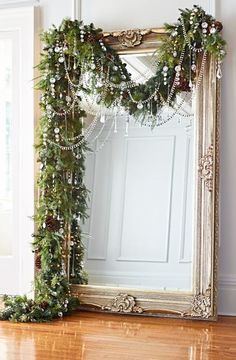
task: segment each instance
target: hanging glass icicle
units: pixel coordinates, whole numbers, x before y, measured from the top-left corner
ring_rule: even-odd
[[[218,58],[217,64],[217,68],[216,75],[217,79],[221,79],[222,78],[222,74],[221,65],[222,61],[219,59]]]
[[[191,69],[195,74],[196,70],[196,53],[194,50],[192,54],[192,60]]]
[[[73,69],[76,70],[77,66],[76,62],[76,58],[74,56],[74,60]]]
[[[106,119],[104,114],[102,113],[101,112],[100,121],[103,125],[105,123],[105,119]]]
[[[189,73],[189,88],[192,89],[192,53],[190,48],[190,52],[189,55],[190,59],[189,62],[190,60]]]
[[[76,60],[77,50],[77,42],[75,37],[74,46],[74,58],[73,69],[76,70],[77,66],[77,60],[76,62],[77,58]]]
[[[117,111],[115,112],[114,125],[114,133],[117,133]]]
[[[129,133],[129,116],[127,116],[125,127],[125,136],[128,137]]]
[[[72,259],[71,274],[70,273],[71,277],[75,277],[75,256],[76,258],[75,247],[73,243],[72,254]]]

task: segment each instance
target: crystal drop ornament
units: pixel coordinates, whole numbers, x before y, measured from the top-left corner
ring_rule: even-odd
[[[101,115],[100,120],[101,123],[105,123],[105,115]]]
[[[218,64],[217,71],[216,75],[217,79],[221,79],[222,77],[222,73],[220,64],[219,66]]]

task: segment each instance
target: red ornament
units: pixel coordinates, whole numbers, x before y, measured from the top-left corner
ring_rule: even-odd
[[[42,301],[39,305],[42,309],[46,310],[49,305],[50,304],[46,301]]]

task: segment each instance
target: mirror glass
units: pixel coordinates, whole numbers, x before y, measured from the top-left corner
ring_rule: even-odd
[[[14,237],[14,229],[13,198],[12,194],[13,190],[12,184],[13,176],[12,167],[13,169],[13,154],[14,156],[14,165],[16,168],[15,149],[12,130],[12,109],[13,87],[12,78],[13,46],[11,38],[0,38],[0,53],[1,51],[0,68],[0,162],[1,166],[0,187],[0,256],[11,256],[12,254],[13,241]]]
[[[126,113],[103,110],[102,115],[97,122],[92,135],[88,140],[88,145],[92,151],[87,153],[85,183],[90,192],[88,207],[88,219],[83,226],[83,240],[85,248],[84,266],[88,276],[88,284],[117,287],[190,292],[192,288],[192,266],[194,221],[195,137],[191,93],[183,92],[176,100],[175,109],[164,107],[156,117],[156,126],[152,128],[152,112],[144,118],[142,126]],[[127,68],[136,82],[144,82],[155,73],[156,57],[154,53],[120,55],[121,59],[127,64]],[[87,122],[94,120],[88,117]]]

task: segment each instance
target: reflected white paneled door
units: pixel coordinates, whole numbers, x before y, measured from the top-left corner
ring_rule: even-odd
[[[193,194],[194,177],[193,168],[193,128],[188,120],[176,120],[152,131],[148,127],[140,127],[134,124],[130,124],[128,136],[125,136],[122,126],[110,138],[101,151],[87,157],[86,183],[91,192],[90,218],[85,227],[85,233],[89,234],[86,238],[85,246],[87,250],[85,267],[88,272],[90,284],[99,284],[134,287],[177,290],[191,290],[192,268]],[[107,132],[105,131],[98,142],[97,147]],[[120,119],[119,124],[125,121]]]
[[[31,247],[31,235],[33,231],[33,222],[31,218],[34,212],[34,152],[33,148],[34,138],[34,102],[33,83],[34,73],[33,69],[34,63],[34,7],[0,10],[0,140],[0,166],[1,170],[0,185],[0,294],[17,294],[30,291],[34,271]]]

